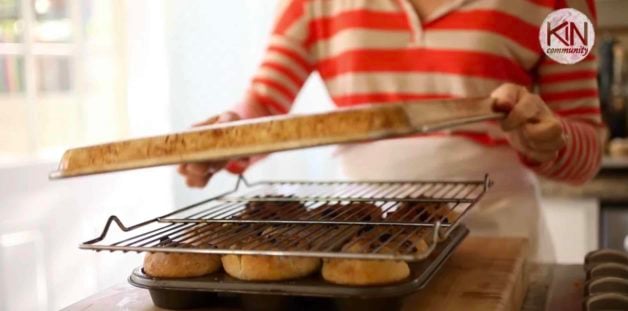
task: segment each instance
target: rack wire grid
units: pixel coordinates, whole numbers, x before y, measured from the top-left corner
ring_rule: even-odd
[[[127,227],[115,216],[109,217],[100,236],[80,245],[81,249],[120,251],[252,255],[287,256],[418,261],[428,256],[438,242],[446,238],[468,212],[482,197],[493,183],[486,174],[482,180],[462,181],[327,181],[323,182],[305,181],[263,181],[250,183],[241,175],[233,190],[164,215]],[[115,223],[120,231],[110,228]]]

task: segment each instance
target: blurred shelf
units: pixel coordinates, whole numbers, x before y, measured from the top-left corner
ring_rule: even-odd
[[[605,157],[602,162],[602,168],[605,169],[628,169],[628,157]]]
[[[626,14],[628,11],[628,1],[624,0],[596,0],[597,14],[598,20],[597,31],[605,31],[617,33],[628,33],[628,15]]]
[[[31,53],[36,56],[72,56],[76,54],[78,50],[77,44],[71,43],[47,42],[37,42],[32,44]],[[0,42],[0,55],[21,55],[25,53],[24,43],[6,42]]]
[[[0,104],[13,103],[18,103],[22,102],[26,100],[26,98],[25,94],[21,93],[0,93]]]
[[[540,186],[543,197],[580,199],[596,199],[604,201],[624,201],[628,200],[628,177],[606,177],[600,176],[582,186],[573,186],[557,182],[544,179],[540,180]]]
[[[38,94],[38,95],[35,100],[40,103],[63,102],[67,102],[71,101],[74,102],[77,98],[76,93],[70,91],[64,92],[65,91],[62,91],[58,92],[52,92],[42,93]]]
[[[600,173],[592,181],[580,186],[573,186],[545,179],[540,180],[541,191],[544,197],[581,198],[593,198],[606,201],[624,201],[628,200],[628,158],[619,158],[605,157],[602,162],[602,167]]]
[[[38,101],[52,102],[53,101],[61,101],[74,100],[77,98],[77,94],[71,91],[63,92],[52,92],[40,94],[35,98]],[[0,103],[15,102],[20,102],[26,100],[26,95],[22,93],[16,93],[10,94],[4,93],[0,93]]]

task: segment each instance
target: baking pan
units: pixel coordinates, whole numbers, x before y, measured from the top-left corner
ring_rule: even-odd
[[[628,253],[623,252],[618,250],[608,249],[601,249],[588,253],[585,257],[585,270],[589,271],[599,264],[610,263],[614,263],[619,264],[628,265]]]
[[[600,263],[587,272],[587,279],[594,279],[602,277],[618,277],[628,279],[628,265],[615,263]]]
[[[439,243],[427,259],[414,263],[410,263],[411,275],[406,281],[395,284],[380,286],[357,287],[336,285],[324,281],[320,275],[315,275],[302,279],[280,282],[252,282],[237,280],[222,272],[203,277],[183,279],[158,279],[145,275],[140,268],[136,268],[129,278],[129,283],[135,286],[148,289],[156,306],[172,309],[180,309],[206,307],[244,306],[248,311],[256,306],[268,306],[270,310],[282,309],[295,310],[305,306],[326,307],[323,309],[357,310],[391,310],[400,308],[404,297],[425,287],[429,281],[468,234],[468,228],[459,225],[444,242]]]
[[[628,310],[628,295],[625,295],[617,293],[602,293],[604,294],[593,295],[585,298],[583,303],[585,311],[623,311]]]
[[[628,310],[628,254],[617,250],[605,249],[590,252],[586,255],[584,268],[586,273],[586,282],[584,288],[584,292],[583,309],[587,311],[610,310]]]
[[[329,112],[305,115],[274,116],[201,127],[182,132],[144,138],[140,138],[67,150],[60,161],[57,171],[50,174],[51,179],[62,178],[186,162],[217,160],[241,157],[257,154],[325,145],[364,141],[434,131],[470,123],[502,118],[503,114],[492,112],[493,99],[486,98],[478,99],[465,99],[388,103],[384,105],[370,105],[340,109]]]

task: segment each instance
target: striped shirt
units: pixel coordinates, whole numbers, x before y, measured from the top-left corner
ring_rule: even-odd
[[[569,141],[555,160],[541,164],[522,162],[541,176],[576,184],[586,182],[596,174],[600,166],[603,131],[598,100],[596,61],[593,54],[583,61],[573,65],[564,65],[553,62],[543,54],[538,38],[539,28],[544,18],[553,10],[566,7],[575,8],[593,18],[596,14],[591,0],[452,0],[422,21],[409,0],[282,0],[267,52],[251,83],[249,97],[273,114],[287,113],[308,76],[315,70],[319,73],[334,103],[339,107],[410,100],[488,96],[498,86],[507,82],[523,85],[537,91],[561,122]],[[503,133],[496,124],[487,122],[443,134],[461,135],[490,146],[507,144]]]

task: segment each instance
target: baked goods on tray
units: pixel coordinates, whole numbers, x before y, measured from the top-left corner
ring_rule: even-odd
[[[276,281],[300,278],[316,272],[320,266],[320,259],[311,257],[276,256],[240,255],[224,255],[221,259],[225,271],[231,276],[239,279],[253,281]],[[258,218],[262,216],[266,219],[289,219],[306,213],[305,208],[300,202],[292,201],[252,201],[247,203],[243,212],[236,217],[243,219]],[[258,232],[239,241],[237,246],[244,247],[255,244],[259,247],[271,249],[275,248],[277,242],[290,243],[301,243],[305,232],[286,226],[269,227],[265,230],[260,225]]]
[[[309,257],[275,256],[239,255],[226,255],[222,257],[222,263],[225,270],[230,276],[243,280],[254,281],[276,281],[294,279],[307,276],[319,270],[321,260],[319,258]]]
[[[448,203],[430,203],[406,201],[400,203],[396,210],[389,213],[386,217],[388,219],[396,219],[394,220],[408,219],[414,221],[429,221],[434,222],[439,219],[443,223],[453,223],[457,219],[459,215],[449,207]]]
[[[248,281],[280,281],[305,277],[320,270],[324,279],[334,284],[357,286],[382,285],[402,281],[410,275],[410,268],[406,262],[397,260],[377,260],[332,258],[323,260],[321,269],[321,259],[312,257],[249,255],[211,255],[176,253],[150,253],[145,256],[144,271],[153,277],[192,277],[205,275],[219,270],[221,265],[229,276]],[[305,225],[293,224],[270,225],[266,224],[222,224],[214,223],[205,225],[187,233],[195,239],[183,239],[182,243],[189,242],[191,247],[214,242],[215,247],[228,248],[279,250],[289,249],[298,250],[310,249],[317,243],[316,247],[325,249],[338,248],[345,252],[356,253],[422,253],[426,251],[433,232],[431,228],[380,226],[325,225],[313,224]],[[280,220],[301,219],[359,221],[395,221],[432,222],[438,219],[444,222],[453,222],[457,217],[445,203],[401,202],[384,215],[382,207],[368,202],[328,203],[308,210],[300,201],[281,199],[285,196],[268,196],[249,201],[234,218],[243,219],[265,219]],[[241,234],[241,238],[236,241],[230,238],[227,243],[221,233],[226,231]],[[316,238],[322,234],[328,237],[324,239]]]
[[[305,208],[301,202],[288,200],[284,201],[280,200],[288,198],[292,196],[274,195],[260,197],[260,196],[253,197],[253,200],[246,203],[245,207],[241,213],[237,214],[234,218],[241,219],[270,219],[275,220],[288,219],[292,219],[297,215],[302,214],[305,210]],[[254,200],[262,198],[266,200]],[[269,200],[271,199],[278,199],[276,200]]]
[[[293,279],[303,277],[316,272],[320,267],[322,261],[318,258],[309,257],[279,256],[231,255],[224,255],[222,259],[224,269],[230,275],[239,279],[262,281],[272,281]],[[313,215],[313,218],[324,220],[351,219],[367,221],[381,219],[381,208],[369,203],[353,202],[346,204],[326,204],[310,211],[298,211],[294,209],[305,208],[301,203],[291,201],[256,201],[246,207],[242,214],[243,218],[261,211],[257,209],[264,210],[265,216],[271,216],[275,219],[288,219],[297,215]],[[242,241],[243,245],[251,243],[258,243],[258,247],[264,247],[270,249],[276,248],[277,243],[286,243],[306,249],[309,243],[308,238],[319,230],[329,230],[338,232],[348,228],[344,226],[329,227],[331,226],[309,225],[306,229],[299,225],[292,227],[271,227],[261,232],[255,237]]]
[[[401,281],[409,276],[410,269],[407,263],[403,261],[381,260],[327,259],[323,263],[322,274],[325,280],[336,284],[360,286],[394,283]],[[352,252],[371,252],[377,250],[378,253],[393,253],[398,252],[419,254],[425,252],[429,246],[426,240],[430,238],[431,229],[399,228],[381,226],[368,231],[363,231],[343,247],[343,251]],[[428,204],[420,202],[401,202],[394,211],[388,212],[385,219],[391,221],[432,221],[435,217],[448,217],[449,210],[446,204]]]
[[[324,279],[335,284],[361,286],[394,283],[402,280],[408,277],[410,273],[409,265],[404,261],[384,260],[341,259],[325,259],[322,268],[322,275]],[[344,246],[342,250],[348,252],[370,252],[381,245],[380,238],[386,235],[391,236],[384,230],[376,229],[366,233],[363,233],[352,240]],[[396,251],[395,250],[385,246],[379,251],[383,253]]]
[[[185,278],[202,276],[213,273],[219,270],[221,266],[220,256],[204,254],[180,253],[176,253],[155,252],[145,254],[143,269],[146,274],[153,277],[170,278]]]
[[[153,277],[170,278],[182,278],[197,277],[213,273],[219,270],[221,266],[220,256],[209,254],[183,253],[159,252],[152,252],[146,254],[144,258],[143,270],[147,274]],[[191,230],[185,234],[191,236],[189,243],[166,240],[159,243],[164,245],[183,248],[190,247],[201,246],[207,242],[207,237],[200,239],[196,242],[195,234],[204,234],[200,231],[206,231],[216,225],[205,225],[198,229]]]
[[[402,280],[409,276],[410,271],[407,263],[400,261],[378,260],[344,259],[323,259],[322,274],[323,278],[328,281],[336,284],[347,285],[368,285],[383,284],[395,282]],[[327,214],[332,217],[339,217],[336,214],[341,212],[351,214],[344,217],[340,216],[340,218],[365,221],[381,221],[383,217],[381,208],[370,203],[356,202],[352,202],[351,204],[343,206],[333,205],[321,207],[331,211]],[[382,227],[377,229],[372,226],[365,226],[361,228],[355,227],[356,231],[353,237],[341,249],[346,252],[356,252],[360,253],[365,252],[372,251],[374,247],[379,246],[378,241],[379,236],[386,234],[387,229]],[[394,250],[385,248],[381,252],[389,252]]]
[[[220,255],[207,254],[187,253],[157,252],[150,252],[145,255],[144,260],[143,269],[145,273],[153,277],[170,278],[185,278],[202,276],[216,272],[221,269],[221,264]],[[202,224],[186,230],[178,237],[179,241],[174,241],[169,238],[159,242],[159,246],[177,247],[181,248],[208,247],[217,247],[211,241],[217,237],[216,232],[225,225],[216,223],[214,224]]]
[[[239,255],[238,255],[224,255],[221,259],[225,271],[231,276],[242,280],[257,281],[276,281],[294,279],[304,277],[318,271],[321,263],[320,258],[310,257],[280,256]],[[272,249],[276,247],[272,240],[279,237],[264,236],[262,233],[262,236],[253,240],[246,241],[243,243],[257,243],[261,247]]]

